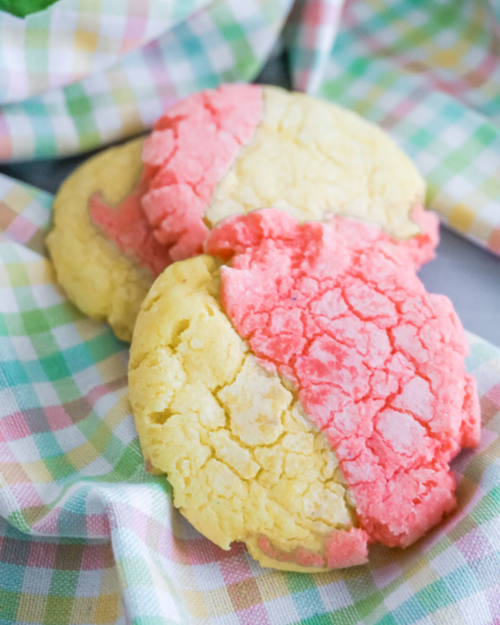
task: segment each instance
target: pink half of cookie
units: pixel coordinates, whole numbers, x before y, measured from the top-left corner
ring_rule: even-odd
[[[98,194],[90,198],[89,209],[93,220],[122,253],[130,257],[157,276],[171,263],[200,253],[208,231],[203,219],[206,208],[217,184],[230,168],[240,147],[250,141],[262,114],[262,88],[254,85],[231,84],[192,95],[168,109],[156,124],[151,135],[144,143],[142,158],[145,165],[141,181],[131,194],[116,207],[108,206]]]
[[[143,198],[142,203],[147,218],[160,242],[170,247],[170,254],[174,260],[185,259],[199,253],[208,234],[203,218],[216,186],[232,165],[241,146],[249,143],[262,116],[262,88],[255,85],[233,84],[220,86],[217,90],[201,92],[183,100],[167,110],[155,125],[152,134],[145,142],[142,156],[145,167],[145,177],[150,183],[150,188]]]
[[[206,246],[207,252],[231,262],[221,269],[221,301],[234,327],[249,344],[263,367],[291,380],[311,421],[326,434],[354,497],[361,530],[366,534],[353,534],[342,548],[358,559],[367,540],[377,540],[389,546],[408,546],[455,508],[454,483],[448,464],[462,446],[476,446],[479,434],[479,408],[474,379],[464,371],[464,358],[468,350],[465,334],[448,298],[427,293],[411,267],[402,261],[395,244],[387,237],[373,237],[373,227],[353,220],[333,218],[329,224],[314,222],[301,225],[287,213],[273,208],[227,219],[212,231]],[[329,558],[335,559],[333,546]]]
[[[89,211],[93,221],[117,247],[122,254],[131,258],[154,276],[158,276],[167,266],[173,262],[168,247],[160,243],[154,235],[154,231],[145,217],[141,204],[142,198],[147,188],[147,183],[141,181],[127,197],[116,207],[109,206],[102,198],[100,194],[93,194],[89,200]]]

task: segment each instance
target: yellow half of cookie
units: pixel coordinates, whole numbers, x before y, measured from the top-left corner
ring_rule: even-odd
[[[174,490],[174,504],[198,530],[222,548],[228,549],[232,541],[244,541],[253,556],[264,565],[287,570],[316,572],[327,569],[301,566],[293,561],[280,561],[263,553],[258,541],[263,537],[269,541],[275,553],[292,557],[298,548],[324,556],[326,539],[332,530],[350,528],[353,523],[353,509],[333,451],[322,434],[306,417],[295,394],[277,375],[262,368],[232,326],[219,302],[219,266],[212,257],[202,256],[172,265],[157,279],[145,300],[137,322],[132,343],[129,375],[130,397],[144,455],[156,469],[167,474]]]

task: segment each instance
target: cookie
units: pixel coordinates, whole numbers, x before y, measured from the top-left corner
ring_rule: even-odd
[[[301,221],[321,220],[331,213],[356,217],[382,226],[389,235],[402,240],[422,236],[420,265],[430,259],[437,243],[437,221],[434,215],[422,217],[425,188],[424,180],[410,161],[380,129],[344,108],[306,95],[268,86],[232,84],[195,94],[169,108],[156,124],[150,137],[145,141],[142,158],[145,165],[144,178],[149,184],[142,201],[146,220],[153,227],[156,238],[168,247],[172,261],[181,260],[201,252],[210,229],[229,215],[272,206],[284,208]]]
[[[169,108],[155,125],[142,150],[144,169],[140,175],[138,142],[103,153],[78,169],[63,186],[55,201],[55,233],[48,239],[56,269],[71,299],[88,314],[98,319],[107,319],[119,337],[130,341],[136,314],[144,293],[144,285],[171,263],[200,253],[211,229],[226,216],[271,206],[284,208],[301,221],[327,219],[330,214],[350,215],[382,226],[388,235],[399,240],[405,259],[418,267],[432,258],[438,241],[438,218],[422,209],[426,184],[409,160],[380,129],[341,107],[300,94],[266,86],[232,84],[195,94]],[[108,250],[106,261],[85,251],[92,235]],[[112,258],[119,259],[119,253],[125,256],[114,269]],[[119,275],[126,274],[124,289],[119,284]],[[134,275],[140,276],[140,284],[134,285]]]
[[[312,222],[302,225],[283,210],[264,210],[224,220],[209,236],[206,255],[170,265],[154,284],[141,308],[132,342],[129,374],[130,398],[145,457],[155,469],[166,473],[174,491],[174,503],[198,530],[225,550],[234,541],[243,541],[260,564],[287,570],[314,572],[366,563],[370,542],[406,548],[455,508],[454,483],[448,464],[461,448],[476,446],[479,434],[479,411],[474,379],[464,371],[467,339],[447,297],[428,294],[410,266],[401,260],[397,246],[388,236],[359,221],[335,217],[328,223]]]
[[[122,146],[109,149],[86,161],[61,186],[53,204],[54,226],[46,240],[58,279],[72,301],[85,313],[98,320],[108,321],[119,338],[130,341],[139,308],[156,275],[167,265],[160,263],[165,248],[159,244],[144,220],[137,219],[137,214],[143,214],[139,203],[145,189],[141,184],[142,163],[140,157],[143,139],[136,139]],[[120,215],[120,236],[113,242],[91,216],[100,217],[104,211],[108,231],[112,231],[114,216]],[[134,244],[139,236],[143,243],[141,247]],[[123,226],[130,223],[128,230]]]

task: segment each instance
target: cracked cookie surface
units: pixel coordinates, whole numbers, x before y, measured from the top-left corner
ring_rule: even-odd
[[[276,552],[275,565],[290,570],[324,569],[325,539],[336,529],[352,528],[354,515],[352,504],[337,465],[336,456],[323,435],[307,418],[293,394],[277,376],[264,370],[232,327],[219,302],[219,266],[213,258],[201,256],[169,267],[155,283],[146,299],[134,333],[129,372],[130,397],[144,455],[155,468],[167,473],[174,490],[174,503],[195,527],[217,544],[227,549],[233,541],[245,541],[254,557]],[[271,544],[262,543],[264,536]]]
[[[232,264],[222,267],[214,258],[203,256],[170,266],[154,284],[143,305],[132,342],[129,377],[131,402],[146,459],[167,475],[174,488],[174,503],[198,530],[225,549],[235,540],[242,541],[262,564],[290,570],[318,571],[366,562],[368,542],[377,540],[389,545],[409,545],[454,506],[453,483],[447,464],[461,446],[474,445],[478,436],[477,405],[473,380],[464,373],[465,340],[460,325],[445,298],[427,295],[418,279],[403,265],[389,239],[373,237],[371,227],[339,218],[330,225],[315,223],[302,225],[282,211],[266,210],[226,220],[210,236],[207,250]],[[420,328],[422,336],[416,338],[410,328]]]
[[[421,234],[421,225],[412,220],[411,214],[415,205],[423,204],[425,197],[425,182],[411,161],[381,129],[347,109],[321,99],[271,86],[262,86],[263,107],[262,118],[250,143],[242,148],[228,173],[220,182],[206,211],[206,220],[213,227],[227,216],[267,207],[283,208],[300,221],[322,220],[330,213],[359,218],[379,225],[389,234],[398,239],[406,239]]]

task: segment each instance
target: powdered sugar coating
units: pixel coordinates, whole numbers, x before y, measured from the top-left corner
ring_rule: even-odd
[[[391,546],[408,546],[455,507],[454,482],[447,465],[461,447],[477,445],[479,430],[479,410],[474,380],[463,370],[467,346],[462,328],[448,298],[427,293],[411,267],[404,265],[393,243],[385,237],[373,238],[371,228],[358,222],[333,218],[330,224],[310,223],[300,226],[294,218],[279,210],[267,210],[227,219],[212,232],[206,246],[209,253],[231,261],[231,267],[221,267],[221,301],[236,330],[249,344],[262,366],[291,381],[308,416],[325,434],[336,452],[343,474],[354,495],[361,528],[373,539]]]

